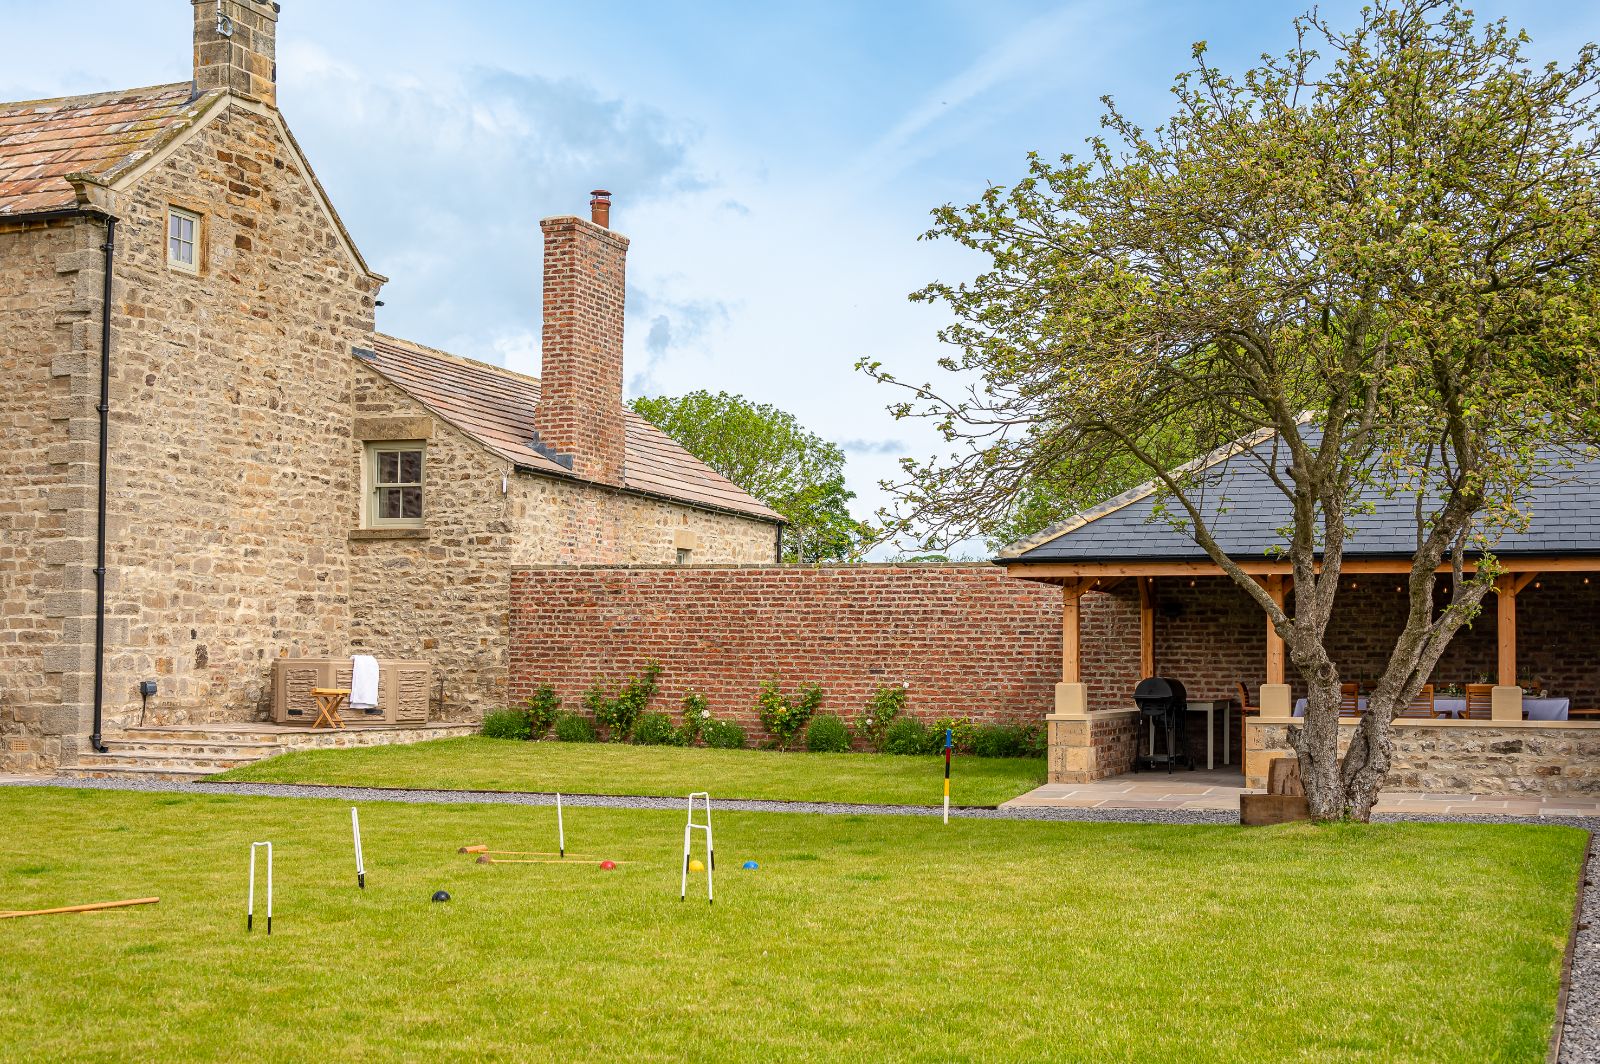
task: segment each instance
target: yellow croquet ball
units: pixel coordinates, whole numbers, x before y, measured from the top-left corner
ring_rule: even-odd
[[[705,866],[701,861],[696,859],[697,860],[691,860],[688,867],[691,872],[701,872],[705,871]]]

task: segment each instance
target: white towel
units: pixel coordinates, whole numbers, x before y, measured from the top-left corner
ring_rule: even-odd
[[[349,704],[352,709],[365,709],[374,707],[378,704],[379,670],[377,659],[370,655],[354,655],[352,659],[352,677]]]

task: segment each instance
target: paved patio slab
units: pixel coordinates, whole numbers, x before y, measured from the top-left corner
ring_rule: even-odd
[[[1003,804],[1000,809],[1070,808],[1075,809],[1134,809],[1237,812],[1239,794],[1261,792],[1244,788],[1237,773],[1211,772],[1129,774],[1083,784],[1046,784]],[[1448,816],[1479,815],[1526,817],[1600,817],[1600,800],[1569,796],[1549,797],[1383,791],[1374,812]]]

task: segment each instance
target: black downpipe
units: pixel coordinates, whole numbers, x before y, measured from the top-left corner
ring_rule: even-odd
[[[99,432],[96,567],[95,671],[91,744],[93,751],[104,753],[107,749],[102,740],[102,728],[104,693],[105,635],[106,533],[108,501],[109,403],[109,378],[111,366],[113,266],[114,262],[116,218],[106,215],[106,240],[104,244],[100,371]]]
[[[783,560],[783,525],[779,523],[776,527],[775,542],[775,564],[782,564]]]

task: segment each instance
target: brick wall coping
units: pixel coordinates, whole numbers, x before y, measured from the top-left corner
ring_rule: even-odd
[[[872,562],[850,563],[705,563],[677,564],[673,563],[589,564],[570,565],[550,564],[517,565],[512,567],[512,572],[553,570],[574,571],[695,571],[740,570],[763,571],[781,571],[796,570],[831,571],[912,570],[924,569],[931,570],[968,569],[981,572],[999,571],[990,561],[968,562]]]
[[[1085,716],[1048,713],[1045,717],[1045,721],[1081,721],[1087,719],[1108,719],[1113,717],[1138,715],[1140,711],[1136,708],[1126,709],[1106,709],[1090,710]],[[1269,718],[1268,723],[1274,722]]]

